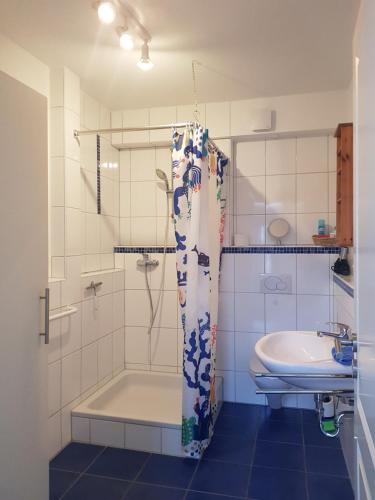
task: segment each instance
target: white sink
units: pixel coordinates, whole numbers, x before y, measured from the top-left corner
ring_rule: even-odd
[[[259,340],[255,346],[256,355],[263,365],[272,373],[305,374],[352,374],[352,367],[341,365],[332,358],[331,350],[334,345],[334,339],[329,337],[318,337],[316,332],[310,331],[282,331],[269,334]],[[306,389],[350,389],[354,388],[353,379],[315,378],[280,378],[281,380]]]

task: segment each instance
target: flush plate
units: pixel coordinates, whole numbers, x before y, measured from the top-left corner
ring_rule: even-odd
[[[261,274],[260,277],[261,278],[260,283],[261,292],[266,293],[271,293],[275,294],[276,293],[280,294],[285,293],[292,293],[292,278],[290,274],[266,274]]]

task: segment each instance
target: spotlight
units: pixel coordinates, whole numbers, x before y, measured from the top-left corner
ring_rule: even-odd
[[[149,50],[148,43],[149,42],[145,41],[142,47],[141,58],[137,64],[138,67],[144,71],[147,71],[153,68],[154,65],[149,56]]]
[[[124,49],[129,51],[133,49],[134,47],[134,42],[132,36],[123,29],[121,27],[120,31],[119,36],[120,34],[120,46]]]
[[[99,20],[104,24],[111,24],[114,20],[116,16],[116,11],[114,6],[112,2],[106,1],[98,3],[98,9],[97,7]]]

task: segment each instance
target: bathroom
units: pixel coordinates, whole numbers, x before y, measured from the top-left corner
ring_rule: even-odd
[[[375,8],[371,0],[266,0],[215,1],[178,3],[170,1],[0,1],[0,59],[1,145],[3,150],[1,211],[2,247],[0,393],[3,403],[0,418],[0,499],[5,500],[180,500],[353,500],[375,499],[375,468],[373,286],[375,235],[369,217],[375,208],[372,165],[375,73],[373,69]]]

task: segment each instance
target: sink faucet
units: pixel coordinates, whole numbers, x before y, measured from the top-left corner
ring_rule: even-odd
[[[337,352],[341,352],[343,346],[349,346],[353,347],[354,351],[356,351],[356,342],[357,336],[354,334],[349,326],[345,324],[337,322],[327,322],[326,324],[338,327],[340,333],[336,333],[317,330],[317,337],[323,337],[325,336],[334,338],[335,346]]]

